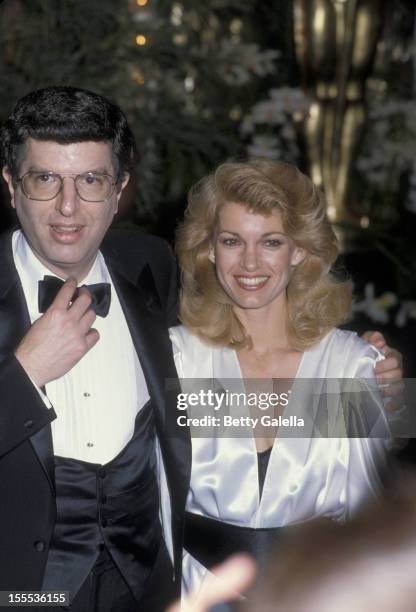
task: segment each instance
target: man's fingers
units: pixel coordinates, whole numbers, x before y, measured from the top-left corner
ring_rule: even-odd
[[[77,282],[75,278],[69,277],[58,292],[52,304],[53,307],[63,310],[70,310],[72,316],[76,318],[81,318],[90,307],[92,300],[90,292],[84,287],[79,288],[77,297],[74,300],[74,295],[77,290]]]
[[[86,334],[90,329],[97,317],[97,316],[94,310],[90,308],[88,308],[79,321],[79,323],[80,329],[82,333]]]
[[[96,329],[92,328],[87,332],[87,333],[85,337],[86,343],[87,343],[88,351],[98,342],[99,338],[100,338],[99,333]]]
[[[58,292],[55,298],[52,303],[52,306],[63,310],[67,310],[76,290],[77,286],[77,280],[73,277],[69,277],[61,288]]]
[[[72,316],[76,318],[81,319],[84,315],[90,308],[92,302],[92,298],[90,292],[84,287],[80,287],[78,296],[71,305],[70,311]]]

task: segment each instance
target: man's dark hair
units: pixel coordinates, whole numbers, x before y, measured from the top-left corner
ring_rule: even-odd
[[[17,179],[22,146],[28,138],[44,141],[52,141],[62,144],[90,141],[100,142],[105,141],[111,144],[113,154],[118,162],[118,177],[130,169],[136,149],[133,135],[128,125],[126,117],[119,107],[97,93],[77,88],[64,86],[53,86],[31,92],[17,101],[11,115],[0,130],[0,154],[3,167],[7,165],[13,177]]]

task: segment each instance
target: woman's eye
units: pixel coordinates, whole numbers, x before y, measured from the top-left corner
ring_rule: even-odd
[[[235,238],[225,238],[222,240],[222,244],[223,244],[226,246],[235,246],[240,242]]]
[[[281,240],[277,239],[266,239],[263,244],[268,247],[277,247],[281,246],[282,243]]]

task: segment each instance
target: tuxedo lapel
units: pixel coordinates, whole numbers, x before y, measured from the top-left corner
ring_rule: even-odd
[[[30,320],[22,288],[13,258],[11,246],[11,233],[2,236],[0,240],[0,259],[3,263],[2,268],[2,273],[0,281],[0,358],[2,359],[13,353],[17,345],[30,326]]]
[[[2,267],[3,273],[0,283],[0,360],[13,353],[21,339],[30,327],[30,320],[22,287],[13,259],[11,244],[11,232],[0,238],[0,261],[4,262]],[[52,490],[54,492],[54,462],[51,429],[49,425],[44,427],[31,437],[30,441],[43,468]]]
[[[148,265],[144,266],[135,285],[112,268],[107,262],[143,371],[151,398],[154,406],[156,427],[171,495],[172,519],[172,528],[175,545],[175,566],[180,569],[182,560],[182,547],[183,516],[189,487],[192,458],[189,427],[178,427],[176,419],[177,415],[176,400],[180,387],[174,362],[172,348],[163,312],[154,282],[152,273]]]
[[[39,431],[30,438],[31,443],[44,470],[47,477],[53,493],[55,495],[54,459],[51,427],[48,425],[39,430]]]
[[[149,390],[150,395],[155,405],[157,423],[159,431],[164,430],[167,424],[165,417],[165,395],[166,379],[177,379],[170,341],[159,299],[153,283],[153,279],[150,269],[147,264],[143,269],[135,286],[118,272],[110,269],[111,274],[131,335]]]

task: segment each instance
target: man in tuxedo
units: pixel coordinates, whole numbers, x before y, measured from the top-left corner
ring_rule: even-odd
[[[121,231],[106,235],[127,182],[135,144],[123,111],[103,97],[88,91],[67,87],[51,87],[33,92],[19,100],[0,133],[3,173],[21,229],[0,238],[0,590],[68,591],[73,611],[159,611],[177,594],[180,583],[182,521],[190,471],[190,443],[186,432],[171,430],[174,423],[165,417],[175,408],[166,404],[165,380],[176,376],[167,329],[176,319],[176,284],[174,259],[163,240]],[[160,524],[159,483],[173,494],[170,500],[171,521]]]

